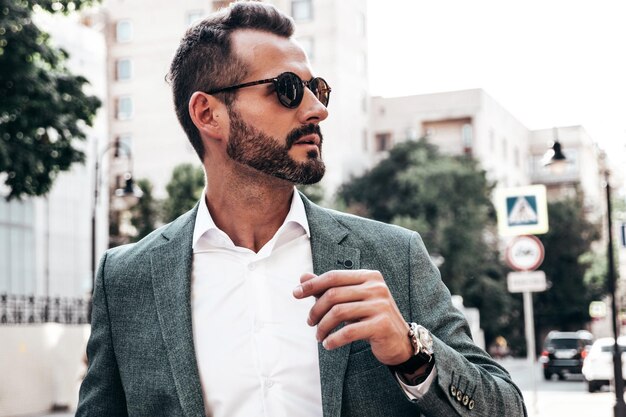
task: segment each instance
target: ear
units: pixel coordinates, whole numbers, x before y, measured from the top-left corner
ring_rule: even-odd
[[[216,140],[221,140],[226,137],[227,115],[226,106],[214,97],[203,92],[196,91],[192,95],[189,101],[188,110],[191,118],[194,124],[199,131],[201,136]]]

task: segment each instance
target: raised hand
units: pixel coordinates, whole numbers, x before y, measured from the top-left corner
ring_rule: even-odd
[[[311,296],[316,297],[316,301],[309,314],[307,322],[312,326],[317,325],[316,338],[329,350],[337,348],[357,340],[367,340],[370,344],[374,355],[382,364],[394,365],[407,361],[413,354],[413,349],[407,336],[409,327],[399,310],[380,272],[371,270],[335,270],[317,276],[313,274],[303,274],[300,279],[301,285],[295,288],[293,292],[294,297],[300,299]],[[332,332],[341,322],[346,323],[342,328]]]

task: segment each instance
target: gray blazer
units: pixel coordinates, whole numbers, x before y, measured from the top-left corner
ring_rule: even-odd
[[[303,197],[310,228],[314,270],[316,274],[347,267],[380,270],[405,320],[422,324],[433,333],[437,376],[426,395],[417,402],[407,399],[388,367],[376,361],[367,342],[359,341],[332,351],[319,347],[319,357],[324,417],[352,416],[356,417],[419,416],[473,416],[506,417],[527,416],[522,395],[505,370],[472,342],[467,323],[461,313],[452,306],[450,296],[417,233],[400,228],[318,207]],[[77,416],[94,416],[199,417],[205,415],[200,381],[194,348],[190,305],[192,252],[192,239],[197,207],[137,243],[109,250],[102,258],[95,283],[92,316],[92,331],[87,348],[89,367],[81,387]]]

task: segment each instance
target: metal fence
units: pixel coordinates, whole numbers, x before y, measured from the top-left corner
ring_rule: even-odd
[[[88,299],[76,298],[58,297],[54,298],[6,294],[0,294],[0,325],[27,324],[34,324],[51,322],[65,324],[84,324],[89,323],[90,304]]]

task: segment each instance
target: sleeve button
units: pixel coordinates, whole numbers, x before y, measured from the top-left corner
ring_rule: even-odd
[[[473,400],[474,399],[470,400],[468,405],[468,409],[471,410],[473,409],[475,405],[475,401]]]

